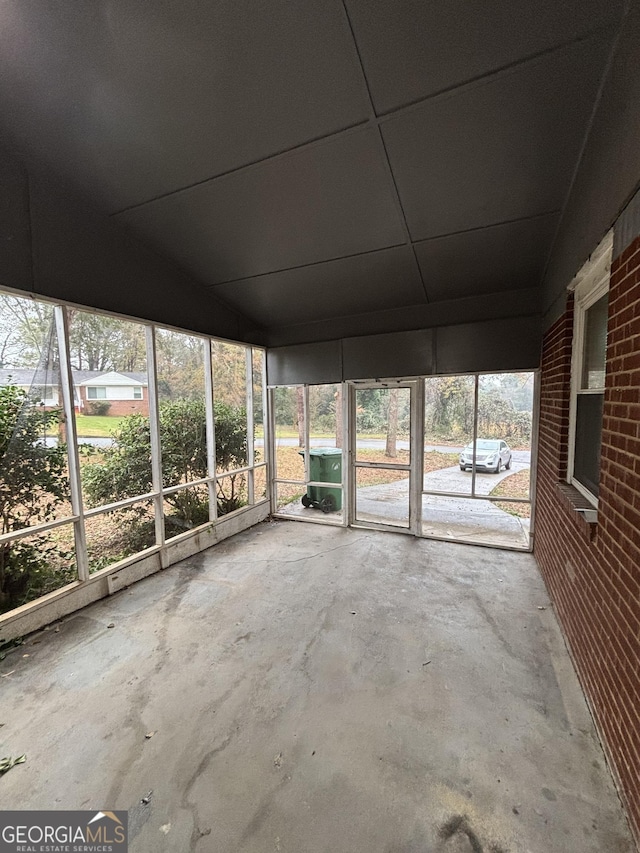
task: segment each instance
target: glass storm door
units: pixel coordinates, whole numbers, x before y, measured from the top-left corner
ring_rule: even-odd
[[[414,494],[415,488],[420,481],[412,436],[416,435],[416,395],[419,389],[416,382],[388,382],[354,383],[350,389],[350,437],[351,483],[350,524],[415,533],[419,533],[420,493]]]

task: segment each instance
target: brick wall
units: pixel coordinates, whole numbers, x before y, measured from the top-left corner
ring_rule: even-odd
[[[110,407],[108,412],[109,416],[120,416],[138,413],[148,416],[149,412],[148,395],[147,388],[143,387],[143,399],[139,400],[88,400],[86,387],[80,386],[80,392],[83,403],[82,412],[85,414],[91,414],[91,402],[108,402]]]
[[[565,315],[545,335],[542,364],[540,429],[535,540],[535,554],[553,600],[580,677],[591,706],[640,848],[640,236],[613,262],[610,285],[607,366],[604,405],[598,524],[587,524],[576,510],[575,494],[560,482],[566,478],[573,304],[570,299]]]
[[[108,412],[109,416],[115,416],[128,415],[138,413],[148,416],[149,412],[148,404],[148,400],[109,400],[110,408]],[[91,401],[89,401],[89,405],[85,404],[84,412],[89,412],[89,408]]]

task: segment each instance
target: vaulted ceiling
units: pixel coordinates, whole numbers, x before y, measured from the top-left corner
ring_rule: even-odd
[[[81,186],[113,218],[188,271],[205,288],[275,339],[286,328],[289,341],[305,340],[309,329],[328,338],[337,318],[341,334],[355,334],[376,316],[379,330],[400,310],[422,324],[471,315],[484,300],[498,311],[502,300],[532,302],[545,270],[623,12],[623,0],[454,0],[438,3],[425,0],[182,0],[107,2],[4,0],[0,8],[0,123],[15,145]]]

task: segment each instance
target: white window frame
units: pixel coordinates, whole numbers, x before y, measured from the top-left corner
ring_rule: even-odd
[[[133,399],[136,400],[142,400],[143,398],[143,391],[142,386],[133,386]]]
[[[574,477],[576,429],[577,425],[577,399],[579,395],[604,393],[604,388],[584,390],[580,387],[583,370],[584,348],[586,326],[585,322],[586,312],[610,290],[610,275],[613,241],[613,231],[609,231],[605,237],[572,282],[569,288],[574,294],[574,320],[572,346],[569,433],[567,474],[567,482],[571,485],[588,501],[597,509],[599,499]]]
[[[92,401],[99,400],[107,400],[106,386],[87,386],[87,399]],[[99,391],[104,391],[103,395],[98,394]]]
[[[60,383],[67,428],[67,457],[71,498],[70,514],[0,535],[0,545],[34,536],[71,524],[74,528],[76,580],[28,603],[18,609],[26,615],[52,604],[84,584],[100,583],[106,577],[109,594],[113,591],[111,577],[115,579],[116,589],[119,571],[157,554],[163,568],[214,543],[217,533],[212,537],[209,530],[220,523],[222,530],[244,530],[240,517],[260,507],[269,508],[269,497],[256,497],[253,479],[258,469],[266,469],[265,480],[269,483],[269,455],[271,414],[268,410],[265,349],[245,342],[225,341],[245,349],[245,363],[253,367],[255,354],[261,354],[261,370],[259,380],[262,390],[264,441],[267,454],[264,461],[257,462],[253,453],[244,467],[215,476],[215,435],[213,405],[214,387],[212,375],[212,343],[220,339],[177,327],[161,326],[139,319],[38,297],[37,302],[52,305],[58,351],[60,355]],[[152,490],[144,494],[130,496],[122,500],[88,509],[83,503],[79,449],[76,428],[77,387],[74,383],[69,352],[69,312],[70,308],[136,323],[145,328],[148,383],[146,387],[149,399],[152,473]],[[205,373],[204,385],[207,425],[206,433],[208,465],[207,477],[165,488],[162,478],[161,456],[162,452],[157,405],[157,377],[155,346],[157,332],[166,330],[199,339],[203,346]],[[150,500],[154,503],[156,543],[94,572],[90,570],[84,520]],[[192,488],[199,485],[209,486],[210,520],[166,540],[164,526],[164,500],[167,495]],[[247,474],[249,500],[247,505],[222,516],[217,516],[217,479],[239,474]],[[247,379],[247,440],[248,450],[252,447],[255,425],[253,421],[254,401],[253,373],[250,387]],[[2,287],[0,294],[18,298],[33,298],[32,294]],[[0,613],[0,628],[16,619],[17,609]],[[107,386],[85,386],[88,400],[103,400],[109,397],[89,398],[89,391],[96,388],[107,390]],[[40,625],[46,624],[52,617],[44,617]],[[75,611],[81,604],[70,608]]]

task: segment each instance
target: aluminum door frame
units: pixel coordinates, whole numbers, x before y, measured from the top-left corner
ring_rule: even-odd
[[[345,486],[345,494],[347,498],[347,507],[346,520],[349,527],[365,528],[421,536],[422,512],[423,456],[422,450],[424,430],[424,384],[422,379],[389,379],[360,381],[354,380],[345,383],[348,391],[347,434],[347,482]],[[377,390],[384,388],[408,388],[410,392],[410,462],[408,466],[400,464],[386,463],[363,463],[357,461],[356,446],[356,391],[361,390]],[[409,527],[404,527],[356,519],[356,471],[358,467],[408,471],[409,475]]]

